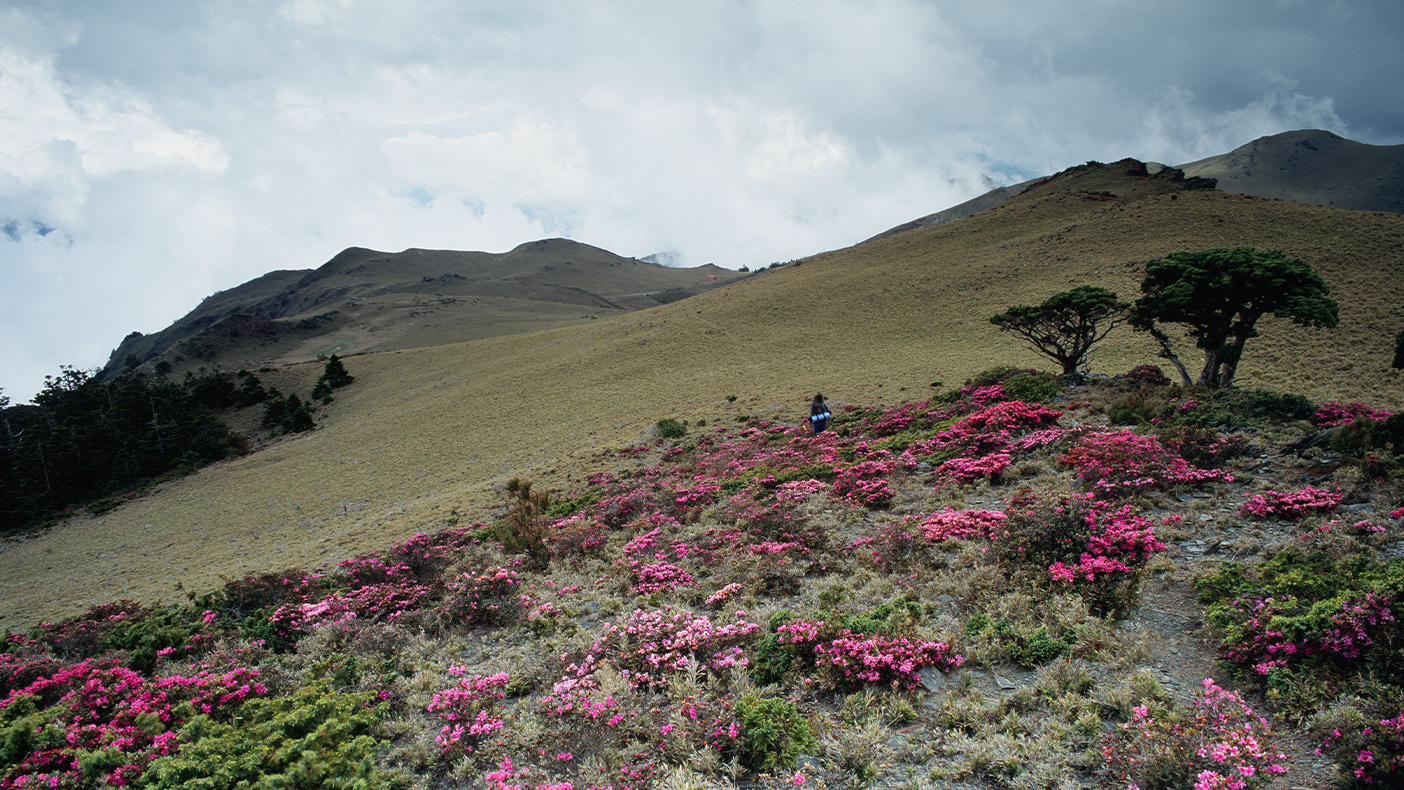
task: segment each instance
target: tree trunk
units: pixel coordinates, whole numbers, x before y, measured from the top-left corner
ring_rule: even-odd
[[[1160,347],[1157,356],[1167,360],[1176,368],[1182,380],[1183,385],[1187,388],[1192,385],[1192,381],[1185,366],[1174,352],[1169,339],[1167,335],[1157,327],[1152,327],[1149,331]]]
[[[1232,345],[1226,345],[1221,355],[1222,361],[1222,367],[1220,375],[1220,388],[1227,388],[1232,386],[1238,364],[1241,359],[1242,351],[1249,336],[1245,335],[1236,336]]]
[[[1198,379],[1199,384],[1211,387],[1216,387],[1219,368],[1219,348],[1213,349],[1206,349],[1204,353],[1204,366]]]

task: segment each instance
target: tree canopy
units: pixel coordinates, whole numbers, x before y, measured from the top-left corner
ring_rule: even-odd
[[[1338,304],[1327,297],[1331,288],[1309,264],[1274,250],[1260,251],[1247,246],[1176,252],[1149,263],[1140,288],[1145,295],[1137,300],[1128,317],[1134,329],[1158,333],[1157,324],[1172,323],[1187,325],[1187,333],[1204,353],[1204,365],[1198,382],[1213,387],[1231,386],[1247,339],[1257,336],[1256,323],[1266,313],[1309,327],[1330,328],[1338,324]]]
[[[1004,330],[1022,336],[1035,351],[1049,357],[1060,364],[1063,374],[1074,374],[1099,341],[1113,328],[1124,320],[1132,305],[1118,301],[1116,293],[1100,287],[1083,285],[1066,292],[1056,293],[1038,305],[1018,305],[990,318],[990,322]]]

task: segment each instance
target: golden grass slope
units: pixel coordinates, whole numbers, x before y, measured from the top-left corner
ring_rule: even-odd
[[[0,563],[0,625],[14,627],[78,613],[91,604],[122,598],[165,599],[259,571],[338,560],[441,525],[456,513],[468,520],[487,519],[500,500],[491,487],[515,475],[531,476],[551,489],[564,489],[589,466],[591,452],[628,444],[659,418],[729,420],[741,413],[799,420],[816,388],[838,404],[924,398],[934,380],[953,387],[978,370],[1001,364],[1051,366],[987,322],[990,314],[1081,284],[1101,285],[1133,299],[1146,261],[1176,250],[1235,245],[1281,249],[1318,267],[1341,304],[1341,328],[1313,332],[1268,319],[1245,352],[1238,383],[1302,393],[1319,400],[1363,400],[1377,407],[1404,408],[1400,371],[1388,369],[1394,335],[1404,328],[1404,216],[1336,210],[1209,191],[1182,191],[1161,181],[1127,176],[1127,163],[1070,170],[1001,206],[957,222],[892,235],[801,261],[680,302],[584,325],[442,346],[353,356],[346,363],[358,380],[318,415],[319,430],[199,473],[98,518],[72,521],[34,539],[6,545]],[[1147,338],[1118,329],[1092,359],[1093,372],[1118,373],[1155,358]],[[308,387],[321,369],[311,363],[300,368]],[[1187,346],[1182,355],[1193,368],[1198,356]]]

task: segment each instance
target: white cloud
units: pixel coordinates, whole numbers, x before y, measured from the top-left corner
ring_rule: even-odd
[[[57,76],[52,58],[36,60],[9,49],[0,49],[0,169],[19,189],[3,196],[33,214],[22,219],[37,220],[69,230],[81,223],[82,212],[92,181],[123,171],[177,168],[215,175],[228,167],[228,159],[217,140],[193,130],[176,131],[163,122],[149,105],[119,86],[67,84]]]

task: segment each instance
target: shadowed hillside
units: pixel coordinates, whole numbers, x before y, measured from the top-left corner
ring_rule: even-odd
[[[1349,140],[1323,130],[1298,130],[1260,138],[1230,152],[1180,166],[1187,175],[1217,179],[1219,189],[1230,192],[1338,208],[1404,213],[1404,145],[1376,146]]]
[[[133,362],[146,363],[163,357],[179,371],[210,364],[227,369],[304,361],[323,354],[419,347],[548,328],[627,312],[685,298],[744,275],[710,265],[687,269],[659,266],[565,239],[547,239],[523,244],[506,253],[410,249],[396,254],[349,247],[316,270],[275,271],[205,299],[197,308],[159,333],[129,335],[113,353],[103,373],[114,374]]]
[[[555,489],[590,452],[632,443],[659,418],[731,420],[741,413],[797,421],[816,388],[840,404],[923,399],[937,380],[949,387],[993,365],[1048,366],[986,320],[1010,304],[1035,302],[1078,284],[1101,285],[1133,299],[1146,261],[1176,250],[1236,245],[1280,249],[1317,267],[1341,304],[1339,330],[1311,332],[1265,318],[1245,354],[1237,382],[1244,387],[1270,387],[1325,400],[1365,400],[1379,407],[1404,407],[1399,371],[1388,368],[1404,295],[1404,216],[1340,210],[1185,188],[1173,180],[1147,177],[1141,163],[1130,160],[1067,170],[995,208],[956,222],[910,231],[806,259],[682,301],[582,325],[456,344],[348,357],[346,364],[357,380],[318,416],[320,430],[165,486],[160,492],[93,519],[72,522],[0,554],[6,625],[75,613],[92,603],[125,597],[168,598],[259,570],[334,561],[451,520],[484,518],[501,500],[491,486],[521,474]],[[1155,360],[1149,339],[1118,329],[1091,361],[1093,372],[1116,373]],[[304,365],[308,387],[320,366]]]

